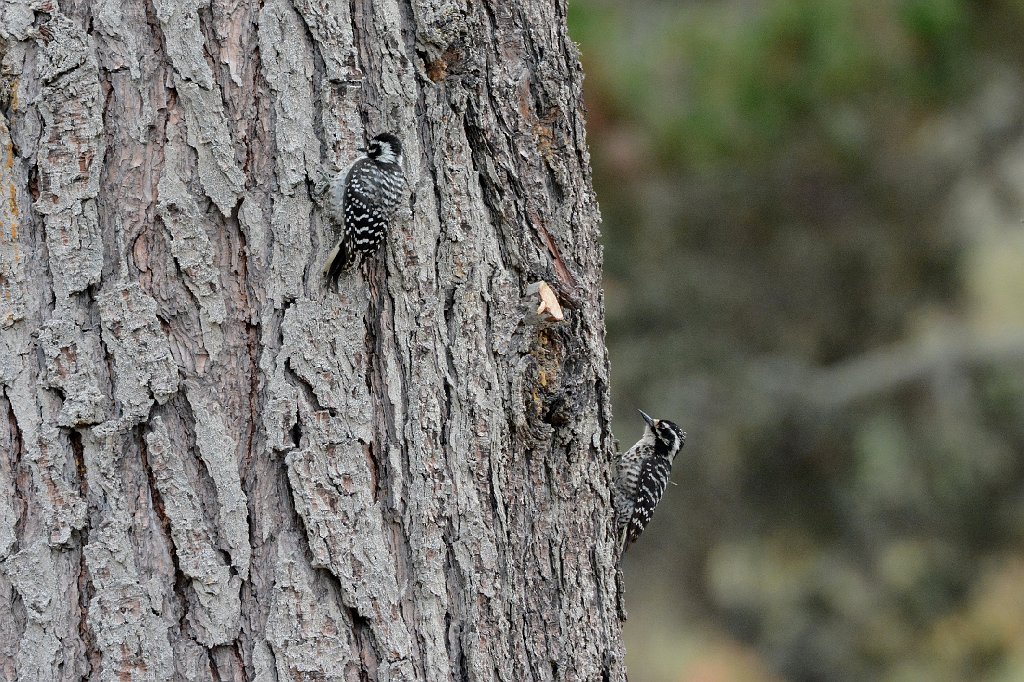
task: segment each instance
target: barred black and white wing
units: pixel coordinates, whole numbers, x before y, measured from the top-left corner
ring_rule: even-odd
[[[665,491],[671,472],[672,463],[666,457],[652,456],[645,459],[641,466],[635,489],[635,496],[630,516],[625,524],[622,548],[626,547],[637,540],[643,532],[652,518],[655,510]]]
[[[397,167],[380,164],[369,159],[363,159],[354,165],[347,178],[343,207],[346,227],[353,249],[366,253],[375,250],[384,239],[390,219],[394,216],[402,189],[402,179],[400,171]]]
[[[616,535],[619,540],[620,547],[624,545],[626,529],[631,518],[636,501],[636,491],[644,460],[648,459],[653,453],[653,448],[643,443],[638,443],[622,455],[618,464],[617,473],[613,493],[613,501],[616,512]]]
[[[392,190],[391,174],[380,169],[378,164],[365,156],[354,163],[345,178],[341,201],[343,223],[341,239],[329,257],[327,275],[329,279],[336,279],[341,271],[352,265],[358,254],[373,252],[386,236],[387,224],[396,209],[400,188]]]

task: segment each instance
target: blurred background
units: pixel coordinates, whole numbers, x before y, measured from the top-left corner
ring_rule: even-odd
[[[570,0],[570,29],[583,58],[595,183],[604,218],[607,311],[617,435],[625,449],[639,437],[643,425],[634,408],[679,422],[690,436],[665,497],[648,531],[624,559],[630,682],[829,681],[1024,681],[1024,0],[897,0]]]

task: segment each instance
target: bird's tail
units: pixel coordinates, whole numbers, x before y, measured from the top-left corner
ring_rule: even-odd
[[[354,256],[354,252],[349,246],[346,239],[342,238],[329,254],[324,267],[323,271],[329,281],[336,282],[342,271],[351,264]]]

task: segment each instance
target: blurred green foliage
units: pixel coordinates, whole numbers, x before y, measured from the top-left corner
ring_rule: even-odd
[[[689,442],[653,524],[623,562],[630,619],[625,627],[631,680],[945,681],[1024,680],[1024,223],[1024,2],[944,0],[766,0],[640,1],[570,0],[570,32],[582,47],[595,185],[604,215],[607,309],[617,435],[628,446],[642,430],[633,407],[683,423]]]
[[[570,4],[570,30],[587,52],[589,78],[600,80],[602,103],[640,122],[653,137],[659,160],[666,164],[762,160],[790,136],[810,132],[838,154],[860,151],[861,134],[871,131],[856,119],[873,114],[883,102],[886,110],[910,116],[913,110],[964,88],[973,29],[970,2],[954,0],[884,0],[867,4],[850,0],[775,0],[753,8],[747,3],[606,2],[580,0]]]

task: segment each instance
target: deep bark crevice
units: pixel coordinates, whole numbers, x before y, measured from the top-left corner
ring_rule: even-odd
[[[92,672],[100,670],[101,655],[96,643],[95,634],[89,624],[89,618],[90,604],[94,594],[92,583],[89,578],[84,549],[78,549],[79,557],[77,579],[78,611],[78,619],[77,626],[78,634],[83,646],[83,653],[87,667],[82,678],[87,680]],[[79,536],[80,546],[84,548],[89,542],[87,531],[81,531]]]
[[[147,492],[150,505],[160,525],[161,536],[173,566],[175,588],[172,593],[177,597],[180,613],[177,626],[182,634],[186,634],[188,626],[187,619],[189,609],[186,594],[190,580],[181,569],[176,547],[173,539],[171,527],[171,520],[166,511],[163,499],[158,487],[153,469],[150,465],[148,447],[145,437],[145,427],[139,426],[135,430],[140,463],[145,474],[148,486]]]
[[[334,409],[321,404],[315,393],[313,385],[299,374],[292,366],[290,358],[285,358],[283,367],[291,385],[298,389],[306,403],[314,412],[326,412],[334,417],[335,413]]]
[[[370,622],[367,618],[358,613],[357,609],[349,606],[348,613],[353,629],[354,638],[358,648],[358,652],[362,665],[360,673],[360,679],[371,680],[377,679],[377,671],[379,667],[379,657],[375,654],[379,650],[374,638]]]
[[[11,555],[24,545],[25,529],[28,518],[28,500],[30,499],[31,475],[24,461],[25,451],[25,444],[13,403],[5,390],[4,396],[7,407],[7,416],[10,432],[12,436],[12,449],[10,455],[10,476],[14,486],[13,505],[16,518],[13,531],[14,541],[11,547]]]

